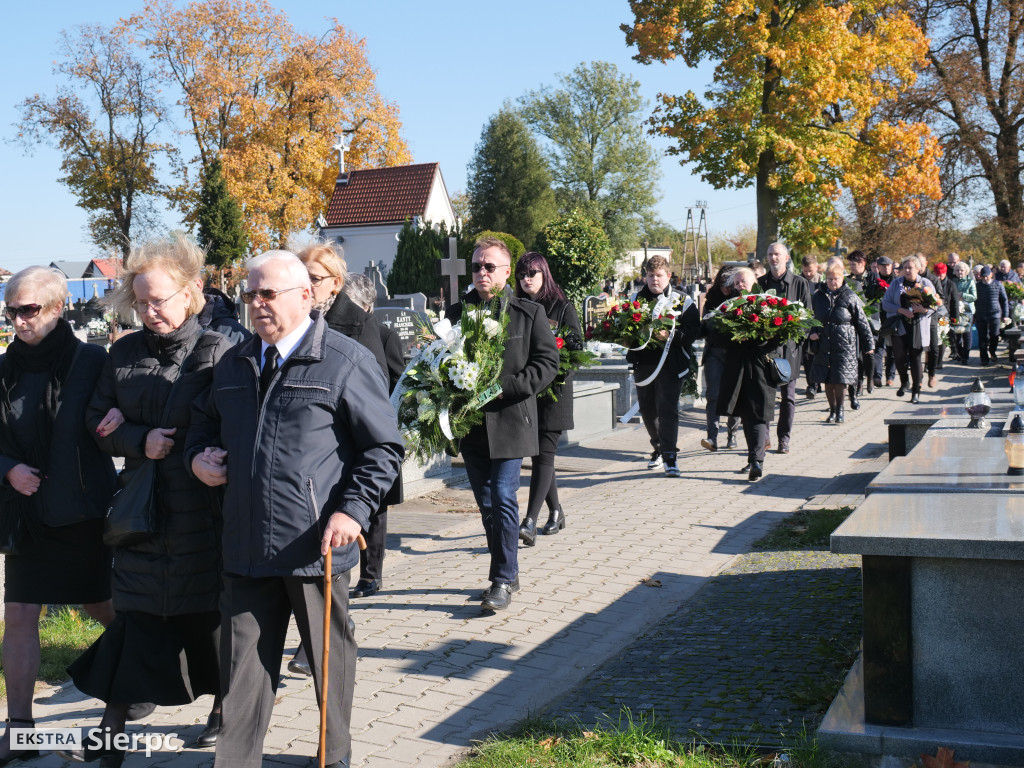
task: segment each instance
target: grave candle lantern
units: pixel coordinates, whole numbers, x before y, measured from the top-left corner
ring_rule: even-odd
[[[964,400],[963,406],[971,421],[968,426],[977,429],[987,429],[988,424],[985,418],[991,409],[991,400],[985,392],[985,388],[979,378],[975,378],[971,391]]]
[[[1024,475],[1024,419],[1019,415],[1015,415],[1012,420],[1005,441],[1004,446],[1009,466],[1007,475]]]

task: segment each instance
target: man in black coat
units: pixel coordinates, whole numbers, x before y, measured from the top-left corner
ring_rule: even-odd
[[[777,241],[768,247],[766,259],[769,267],[768,272],[757,280],[763,291],[774,290],[779,297],[784,297],[791,302],[799,302],[810,311],[811,303],[811,292],[807,280],[789,270],[790,256],[787,246]],[[777,425],[778,453],[790,453],[791,433],[795,415],[796,397],[796,373],[799,369],[801,344],[793,341],[786,343],[783,348],[783,355],[788,362],[793,373],[788,383],[779,387],[781,398]]]
[[[472,262],[474,290],[464,296],[463,302],[449,307],[445,316],[454,323],[461,318],[463,305],[483,305],[496,295],[509,318],[501,379],[501,394],[484,407],[484,422],[471,430],[461,441],[461,452],[480,512],[491,558],[489,575],[490,587],[484,591],[482,607],[487,611],[503,610],[511,604],[512,593],[519,590],[518,570],[519,510],[517,498],[523,456],[535,456],[539,452],[536,397],[557,375],[559,364],[559,353],[544,310],[539,304],[515,298],[507,284],[511,271],[511,254],[504,242],[496,238],[484,238],[477,241]]]
[[[937,293],[943,302],[950,324],[954,325],[958,323],[959,317],[960,292],[954,279],[948,275],[948,266],[942,262],[937,262],[930,277]],[[928,386],[933,389],[937,384],[936,370],[942,370],[942,361],[945,347],[941,340],[938,322],[932,322],[930,343],[927,361]]]
[[[658,332],[660,339],[668,345],[649,345],[643,349],[627,351],[626,360],[634,365],[633,372],[642,421],[648,432],[653,451],[647,468],[654,469],[663,464],[666,477],[680,477],[680,472],[677,465],[677,445],[679,414],[679,401],[682,385],[682,377],[688,373],[692,356],[692,345],[700,329],[700,317],[695,303],[672,288],[670,284],[669,262],[663,257],[655,255],[648,260],[645,286],[635,294],[634,300],[649,302],[663,299],[680,312],[674,332],[663,330]]]

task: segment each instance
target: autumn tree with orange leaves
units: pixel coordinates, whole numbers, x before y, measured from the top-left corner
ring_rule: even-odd
[[[691,68],[706,60],[717,61],[713,82],[701,99],[692,90],[680,96],[664,95],[651,120],[652,130],[677,141],[671,152],[696,165],[704,180],[718,188],[755,186],[758,212],[757,254],[763,258],[770,243],[782,234],[796,248],[827,244],[837,234],[833,204],[844,186],[856,200],[869,201],[905,218],[913,215],[923,197],[939,197],[938,143],[924,124],[880,119],[880,108],[913,83],[929,49],[922,33],[903,11],[866,0],[838,4],[812,0],[630,0],[635,24],[622,26],[628,43],[639,50],[634,58],[643,63],[681,58]]]
[[[88,212],[88,230],[95,245],[127,256],[133,239],[147,233],[157,221],[155,201],[166,193],[157,175],[160,159],[174,156],[174,147],[160,141],[160,130],[166,117],[151,71],[115,31],[101,25],[85,25],[61,34],[58,44],[59,57],[53,71],[64,79],[53,95],[34,94],[19,104],[18,140],[29,150],[38,143],[55,143],[63,156],[60,181],[78,197],[77,205]]]
[[[328,32],[316,38],[296,32],[284,14],[262,0],[218,0],[194,2],[179,8],[168,0],[150,0],[142,11],[124,22],[124,30],[148,50],[165,82],[175,90],[188,126],[182,131],[193,139],[197,155],[178,166],[180,180],[174,201],[190,222],[194,219],[201,173],[219,155],[229,190],[243,208],[249,241],[256,251],[281,246],[290,233],[306,229],[327,206],[337,175],[337,156],[332,147],[344,130],[359,129],[348,137],[347,168],[380,167],[408,163],[412,159],[400,132],[399,109],[376,92],[375,75],[367,60],[364,40],[356,38],[335,20]]]

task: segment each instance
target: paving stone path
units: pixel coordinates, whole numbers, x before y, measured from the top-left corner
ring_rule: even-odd
[[[482,615],[476,597],[486,584],[487,558],[482,532],[467,489],[455,489],[394,508],[384,592],[352,605],[360,648],[353,719],[354,767],[450,766],[477,739],[546,709],[651,630],[658,643],[681,631],[694,651],[685,678],[659,682],[655,673],[663,666],[651,642],[646,662],[636,668],[635,689],[656,704],[680,701],[725,735],[756,721],[764,734],[800,712],[774,704],[775,678],[799,674],[802,636],[810,643],[835,630],[817,633],[798,616],[756,623],[741,606],[797,578],[785,567],[775,574],[763,564],[753,573],[730,572],[689,604],[710,578],[728,568],[780,519],[808,502],[834,506],[856,502],[865,478],[876,472],[887,445],[883,417],[903,403],[890,387],[865,397],[860,412],[847,411],[846,425],[824,425],[825,401],[800,399],[790,455],[769,454],[764,480],[750,485],[739,470],[746,461],[741,451],[706,452],[698,447],[703,433],[703,409],[684,412],[680,434],[682,477],[674,481],[644,468],[649,445],[643,428],[628,427],[559,457],[559,482],[569,528],[520,552],[522,590],[506,612]],[[265,749],[265,764],[307,766],[316,751],[318,716],[310,680],[284,675]],[[186,745],[179,751],[129,755],[126,765],[207,766],[213,753],[192,748],[211,703],[207,696],[188,706],[162,708],[129,730],[178,734]],[[68,685],[41,691],[34,707],[40,726],[66,727],[96,724],[103,706]],[[923,404],[963,396],[969,371],[948,365],[939,389],[923,392]],[[772,659],[757,678],[750,658],[761,652],[746,640],[769,633],[785,658]],[[696,677],[696,666],[710,679],[755,678],[747,693],[732,683],[709,687]],[[63,765],[55,755],[45,755],[31,764],[40,768]],[[643,578],[659,580],[661,588],[644,587]],[[721,609],[733,602],[738,608],[729,615]],[[290,649],[298,642],[293,628]]]

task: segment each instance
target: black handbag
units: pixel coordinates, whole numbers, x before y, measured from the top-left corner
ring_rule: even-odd
[[[157,533],[159,524],[156,501],[157,461],[146,458],[136,469],[126,485],[115,493],[107,510],[103,540],[106,545],[113,547],[128,547],[150,539]],[[203,331],[201,330],[192,341],[186,350],[174,381],[169,392],[160,423],[166,424],[174,391],[189,358]]]
[[[127,547],[149,539],[155,534],[157,527],[155,495],[156,479],[156,461],[147,458],[135,471],[128,483],[114,494],[107,512],[103,539],[105,544],[112,547]]]
[[[782,386],[788,384],[792,376],[792,371],[789,362],[784,358],[774,358],[765,356],[765,366],[766,378],[769,384],[776,387]]]

